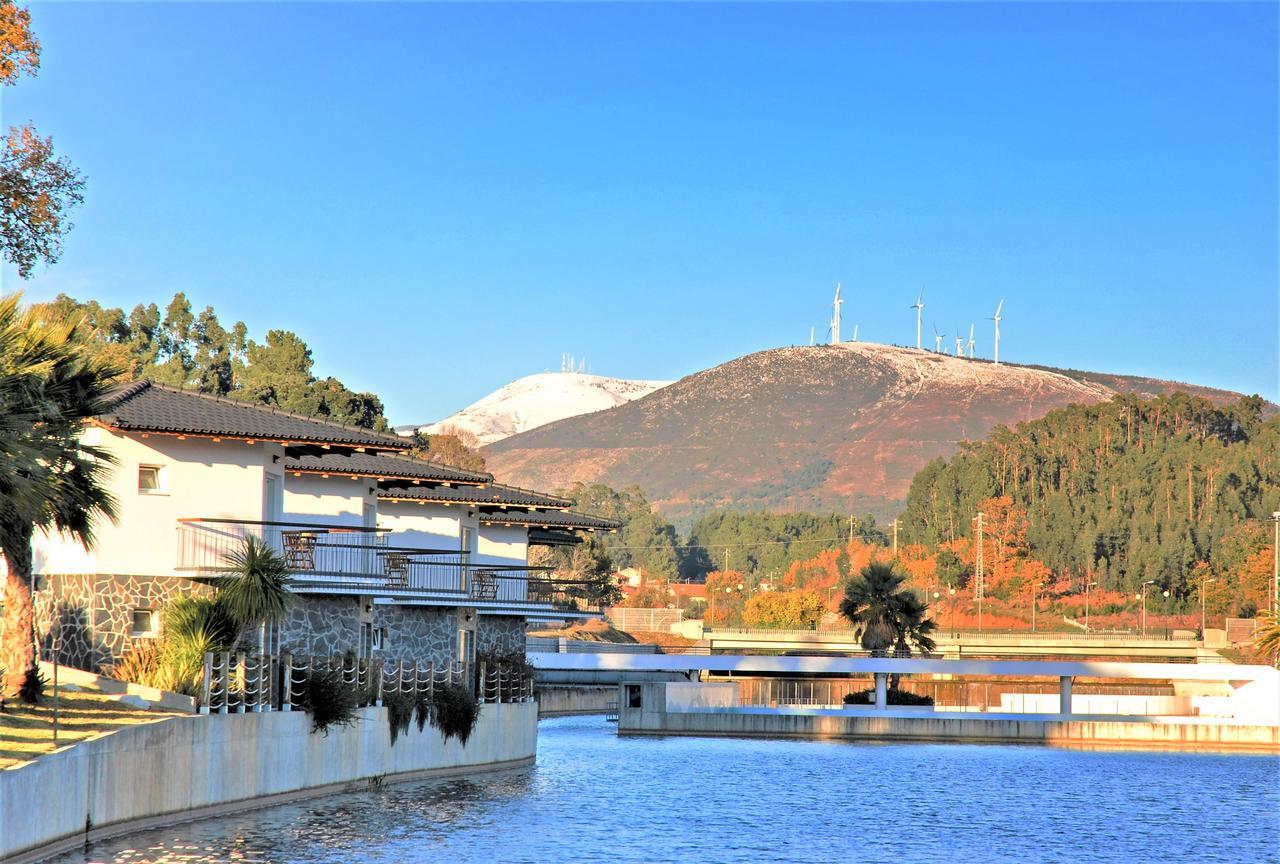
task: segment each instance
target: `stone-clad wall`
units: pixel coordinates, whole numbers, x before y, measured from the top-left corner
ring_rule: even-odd
[[[481,616],[477,625],[476,642],[478,652],[506,655],[515,653],[523,654],[526,648],[525,637],[526,626],[523,618],[508,616]]]
[[[210,593],[208,587],[183,578],[122,575],[55,575],[40,576],[40,588],[34,596],[37,629],[43,654],[47,657],[53,643],[53,633],[60,620],[61,628],[60,662],[70,666],[96,672],[121,657],[132,643],[133,613],[135,609],[160,610],[169,601],[179,596]]]
[[[458,609],[449,607],[388,606],[375,606],[375,626],[386,627],[387,635],[381,656],[388,660],[448,663],[456,659],[457,647]]]
[[[282,651],[298,655],[334,656],[358,653],[362,607],[360,598],[349,596],[326,597],[300,596],[290,606],[279,626],[279,644]]]
[[[299,655],[334,656],[360,652],[361,627],[366,623],[385,632],[382,651],[377,655],[389,660],[447,663],[456,659],[458,619],[456,607],[401,606],[374,604],[371,612],[364,611],[369,603],[368,598],[300,596],[280,625],[280,643],[282,650]]]
[[[121,575],[61,575],[42,578],[41,589],[35,593],[36,619],[44,656],[49,656],[55,624],[61,618],[61,663],[96,672],[120,658],[134,641],[131,635],[134,609],[160,610],[179,595],[211,595],[211,587],[181,577],[144,577]],[[367,613],[368,598],[349,596],[324,597],[300,595],[280,623],[280,649],[296,654],[330,656],[359,653],[363,623],[386,632],[380,656],[390,660],[447,663],[456,659],[460,612],[454,607],[376,605]],[[476,624],[476,649],[482,653],[523,653],[525,624],[522,618],[484,616]]]

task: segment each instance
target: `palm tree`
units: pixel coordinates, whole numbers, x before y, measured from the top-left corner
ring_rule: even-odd
[[[924,653],[934,651],[935,643],[931,636],[936,628],[935,622],[927,617],[928,607],[915,593],[906,587],[904,577],[895,571],[891,565],[873,561],[862,569],[859,574],[847,582],[839,609],[860,634],[860,644],[874,656],[885,656],[891,649],[895,655],[910,655],[912,646]]]
[[[219,586],[218,599],[239,627],[244,628],[257,624],[263,628],[281,619],[295,596],[287,589],[292,579],[286,558],[273,548],[254,536],[247,536],[241,546],[226,557],[233,573]],[[260,647],[266,649],[264,634],[260,634]]]
[[[94,521],[100,517],[114,518],[114,500],[100,483],[104,468],[112,462],[109,453],[81,442],[78,435],[87,419],[104,412],[111,403],[112,380],[120,371],[87,350],[85,325],[78,319],[61,318],[21,308],[19,295],[0,298],[0,547],[7,569],[3,598],[4,610],[3,635],[0,639],[0,695],[14,696],[36,665],[32,587],[32,537],[37,529],[49,529],[70,535],[88,548],[92,545]]]
[[[1275,655],[1280,658],[1280,613],[1273,610],[1260,616],[1259,623],[1254,632],[1254,645],[1256,650],[1264,656]]]

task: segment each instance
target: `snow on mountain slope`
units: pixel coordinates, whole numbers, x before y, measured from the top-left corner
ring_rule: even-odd
[[[549,372],[526,376],[514,381],[445,419],[425,427],[427,434],[439,433],[452,428],[472,432],[481,444],[488,444],[555,421],[611,408],[644,396],[671,383],[666,381],[627,380],[574,372]]]

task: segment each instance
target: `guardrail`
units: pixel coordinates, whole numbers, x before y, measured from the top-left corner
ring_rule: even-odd
[[[995,630],[967,631],[939,631],[934,634],[935,641],[941,644],[959,641],[1012,643],[1011,639],[1030,643],[1064,641],[1080,644],[1108,644],[1141,642],[1165,645],[1191,646],[1200,644],[1197,639],[1167,639],[1157,635],[1126,631],[1059,631]],[[816,642],[859,642],[859,636],[855,630],[738,629],[704,628],[703,638],[709,640],[811,641]]]

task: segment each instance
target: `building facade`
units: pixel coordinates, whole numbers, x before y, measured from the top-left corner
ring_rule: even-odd
[[[122,656],[136,642],[162,636],[163,607],[177,596],[212,593],[231,570],[230,558],[251,536],[277,550],[289,564],[295,601],[282,621],[259,637],[267,650],[326,656],[341,655],[442,663],[523,651],[526,623],[597,615],[589,600],[549,572],[529,566],[529,546],[580,542],[582,532],[616,530],[615,523],[571,512],[571,501],[500,485],[487,473],[462,471],[410,458],[405,439],[141,381],[120,389],[112,409],[83,431],[84,441],[111,454],[105,484],[117,502],[117,519],[100,521],[91,550],[59,535],[39,534],[33,542],[37,619],[44,657],[56,641],[62,663],[97,671]]]

